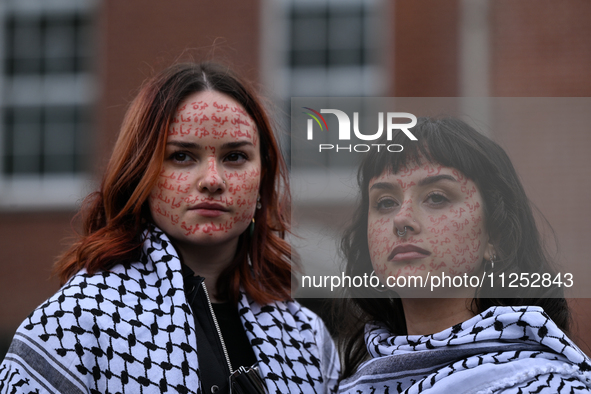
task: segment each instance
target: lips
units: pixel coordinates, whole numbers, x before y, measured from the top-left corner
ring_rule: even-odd
[[[191,211],[195,211],[202,216],[207,217],[216,217],[221,215],[224,213],[229,211],[229,209],[223,205],[215,203],[200,203],[190,208]]]
[[[428,256],[432,253],[415,245],[400,245],[393,249],[388,257],[388,261],[398,261],[411,260],[423,258]]]

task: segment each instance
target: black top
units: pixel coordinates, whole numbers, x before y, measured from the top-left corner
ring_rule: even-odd
[[[196,276],[190,268],[183,264],[183,273],[186,295],[194,316],[197,341],[199,367],[201,383],[204,393],[229,393],[228,381],[230,374],[219,336],[209,306],[203,285],[204,278]],[[256,363],[256,358],[241,322],[237,306],[229,303],[212,304],[232,366],[233,371],[240,366],[248,367]]]
[[[229,356],[233,370],[237,370],[240,366],[249,367],[257,362],[254,352],[250,344],[240,318],[237,306],[229,301],[225,303],[214,303],[212,304]]]

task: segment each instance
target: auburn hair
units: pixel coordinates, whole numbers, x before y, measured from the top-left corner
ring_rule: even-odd
[[[240,286],[257,302],[262,304],[277,300],[290,299],[292,272],[291,248],[284,238],[290,224],[290,199],[287,169],[268,117],[253,89],[224,66],[211,63],[184,63],[171,66],[145,82],[125,115],[119,135],[99,188],[85,199],[79,214],[82,219],[82,235],[56,262],[55,272],[63,284],[84,267],[90,274],[109,269],[115,265],[139,260],[143,242],[142,233],[152,220],[147,200],[157,181],[164,158],[167,131],[181,102],[192,94],[203,91],[214,91],[227,95],[241,104],[256,124],[260,140],[261,167],[260,202],[262,207],[255,212],[256,225],[253,232],[246,231],[240,237],[234,260],[219,276],[216,288],[216,293],[227,295],[231,301],[238,301]]]

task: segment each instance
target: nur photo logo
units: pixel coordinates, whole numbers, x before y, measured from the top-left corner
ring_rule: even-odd
[[[387,112],[384,116],[384,112],[378,112],[378,128],[377,132],[370,134],[362,133],[359,128],[359,112],[353,112],[353,138],[362,141],[375,141],[382,137],[385,122],[386,136],[387,140],[392,141],[393,130],[401,130],[412,142],[418,139],[408,130],[415,126],[417,122],[416,116],[410,113],[402,112]],[[338,109],[321,109],[317,111],[309,107],[301,107],[308,111],[302,113],[311,117],[307,120],[307,140],[314,140],[314,125],[316,124],[321,132],[329,132],[328,125],[325,118],[322,114],[332,114],[336,116],[338,123],[338,137],[339,141],[352,141],[351,124],[349,116],[345,112]],[[319,152],[332,150],[338,152],[342,151],[353,152],[368,152],[374,148],[378,153],[383,148],[390,152],[399,152],[403,150],[403,146],[399,144],[369,144],[365,143],[357,144],[333,144],[321,143],[319,146]],[[404,119],[408,121],[404,123],[399,123],[399,119]]]

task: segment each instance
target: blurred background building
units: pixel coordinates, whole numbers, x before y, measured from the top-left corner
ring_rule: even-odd
[[[591,3],[581,0],[557,2],[530,0],[221,0],[176,0],[170,3],[157,0],[4,0],[0,2],[0,359],[16,327],[36,306],[58,289],[58,281],[51,277],[51,265],[73,234],[72,218],[84,196],[94,188],[113,146],[124,112],[143,80],[178,60],[213,60],[226,63],[257,85],[276,110],[278,123],[286,126],[291,96],[501,97],[591,97]],[[531,126],[516,132],[496,128],[491,136],[507,149],[532,199],[553,225],[559,240],[561,259],[584,262],[591,252],[587,238],[591,232],[590,178],[587,155],[591,146],[591,134],[567,130],[541,131]],[[587,353],[591,349],[591,300],[571,300],[575,313],[574,338]],[[287,126],[280,131],[287,154],[290,149]],[[339,208],[325,201],[326,212]]]

